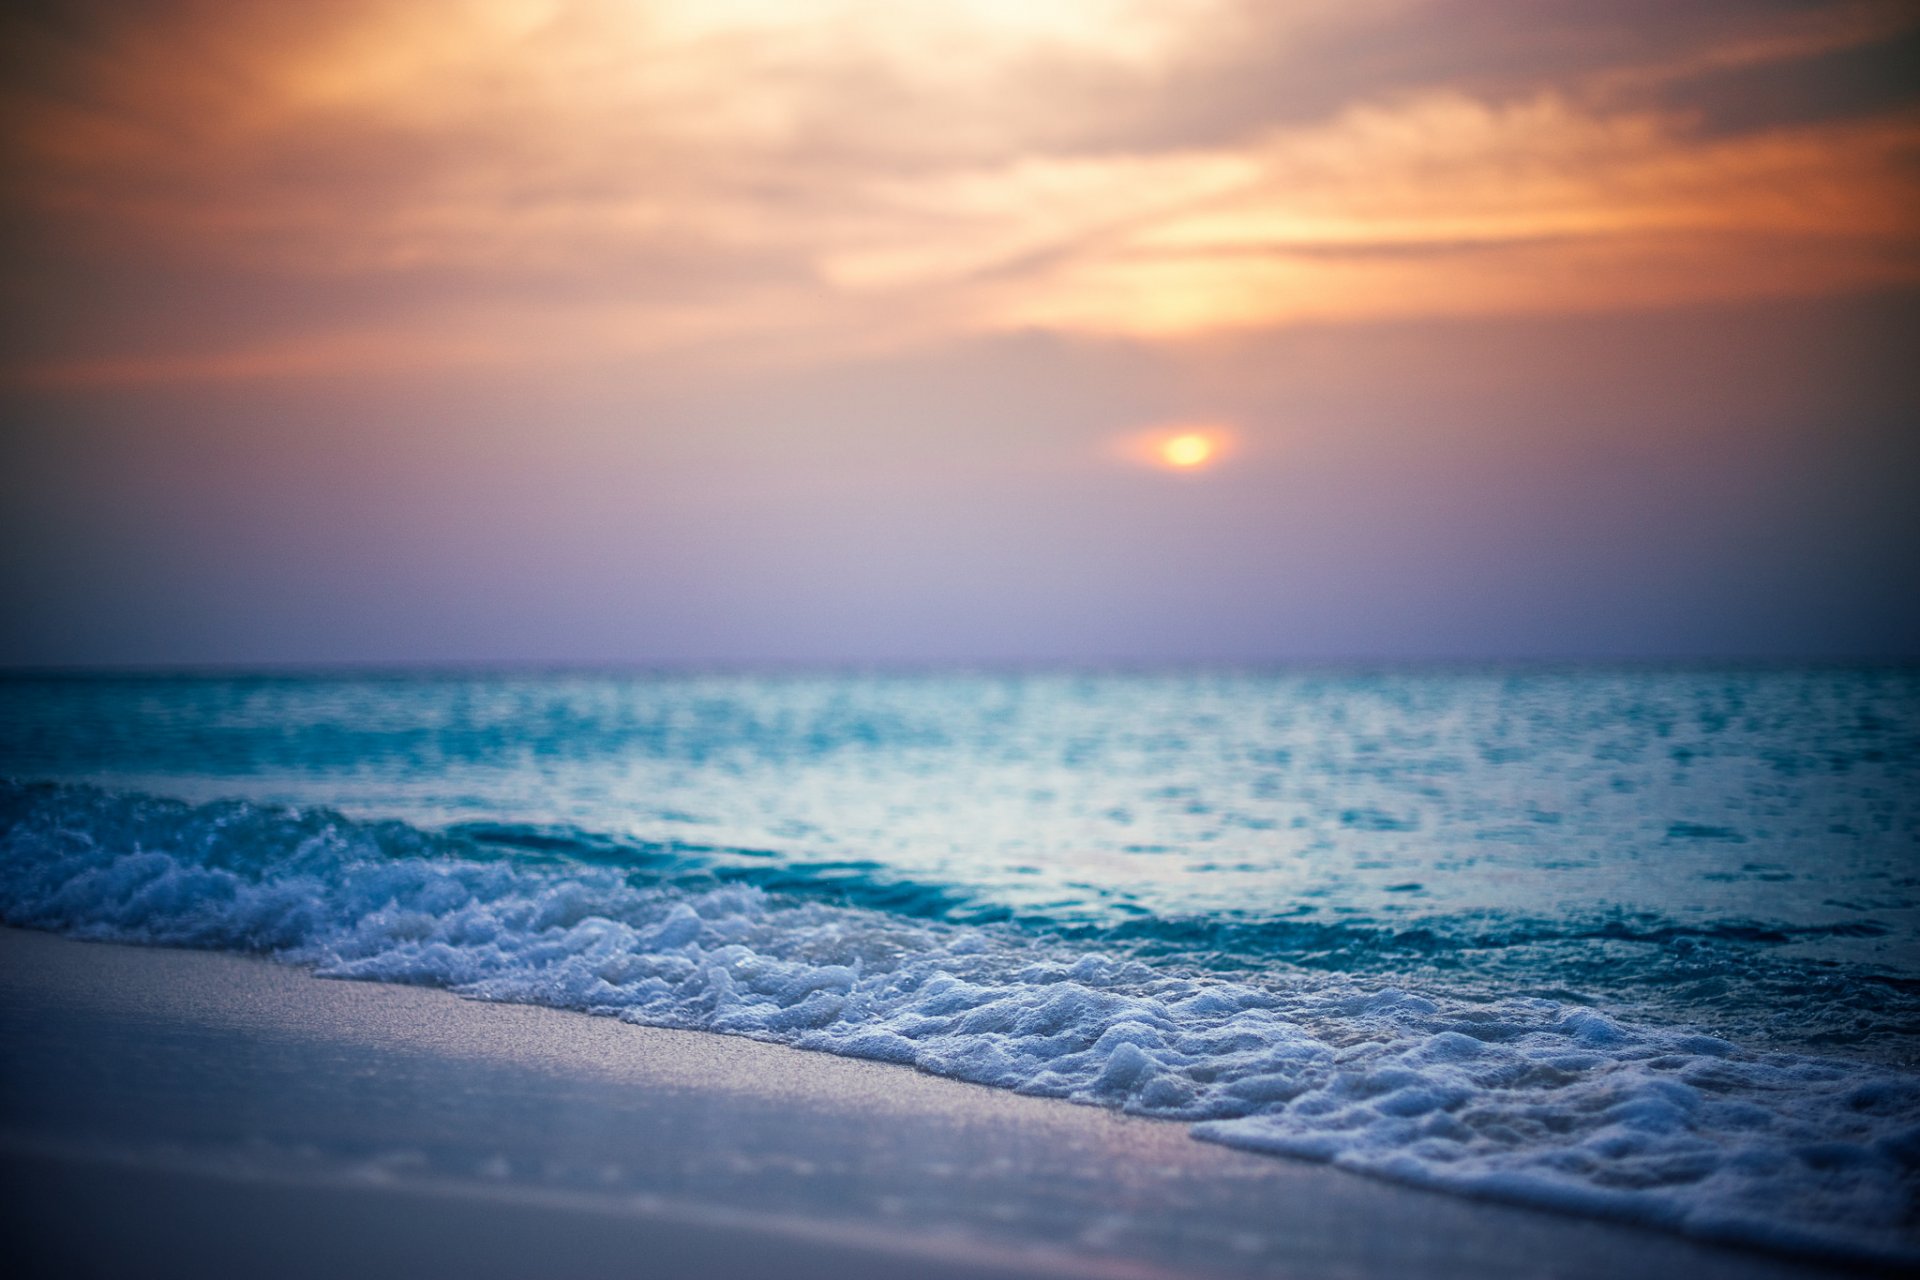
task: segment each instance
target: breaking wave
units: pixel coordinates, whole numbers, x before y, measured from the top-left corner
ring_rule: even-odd
[[[796,867],[735,849],[724,854],[522,827],[470,824],[443,832],[234,800],[202,805],[80,786],[0,783],[0,921],[79,937],[265,953],[325,976],[436,985],[473,998],[534,1003],[906,1064],[943,1076],[1194,1123],[1196,1137],[1469,1194],[1610,1216],[1718,1239],[1851,1257],[1920,1261],[1911,1212],[1920,1183],[1920,1077],[1888,1066],[1748,1047],[1683,1027],[1634,1023],[1567,999],[1409,989],[1301,964],[1241,975],[1186,963],[1152,930],[1035,929],[942,886],[885,881],[859,864]]]

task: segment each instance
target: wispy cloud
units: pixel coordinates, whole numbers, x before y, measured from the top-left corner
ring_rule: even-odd
[[[116,340],[29,344],[10,360],[16,377],[44,384],[299,375],[318,370],[629,358],[700,349],[722,360],[812,360],[1011,327],[1184,338],[1244,327],[1457,314],[1565,312],[1862,289],[1915,281],[1920,117],[1911,103],[1742,131],[1708,128],[1684,86],[1721,68],[1786,66],[1911,35],[1911,12],[1889,4],[1798,10],[1742,3],[1600,21],[1587,6],[1542,6],[1530,25],[1500,6],[1497,59],[1486,5],[1385,2],[1278,6],[1109,0],[934,5],[472,1],[426,6],[358,0],[290,9],[217,3],[81,8],[56,18],[10,20],[5,194],[23,253],[107,265],[126,280],[160,268],[225,281],[230,320],[184,327],[144,294]],[[338,304],[303,320],[302,297],[319,288]]]

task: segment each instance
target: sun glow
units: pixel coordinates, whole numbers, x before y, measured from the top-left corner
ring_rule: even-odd
[[[1115,456],[1137,465],[1173,472],[1195,473],[1211,469],[1236,449],[1236,432],[1226,426],[1217,423],[1185,421],[1164,424],[1116,439],[1112,445]]]
[[[1214,458],[1217,449],[1214,441],[1204,434],[1190,432],[1173,436],[1162,442],[1159,448],[1160,459],[1168,467],[1185,470],[1203,466]]]

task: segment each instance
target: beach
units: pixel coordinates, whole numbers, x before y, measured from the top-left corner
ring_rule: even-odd
[[[1192,1140],[1186,1126],[945,1080],[910,1069],[708,1033],[655,1029],[555,1009],[474,1001],[414,986],[319,980],[300,969],[246,956],[86,942],[0,930],[0,1146],[7,1170],[7,1237],[30,1275],[183,1275],[242,1269],[273,1275],[517,1275],[585,1270],[630,1275],[1225,1276],[1568,1276],[1808,1277],[1835,1273],[1820,1264],[1707,1245],[1651,1231],[1415,1190],[1304,1162],[1264,1157]]]

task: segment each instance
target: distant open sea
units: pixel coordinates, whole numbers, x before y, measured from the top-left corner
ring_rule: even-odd
[[[915,1065],[942,1075],[1194,1122],[1197,1137],[1452,1190],[1640,1221],[1717,1239],[1843,1255],[1920,1260],[1920,669],[1808,667],[1060,675],[8,677],[0,691],[0,921],[82,937],[267,953],[331,976],[441,985],[478,998],[539,1003]]]

